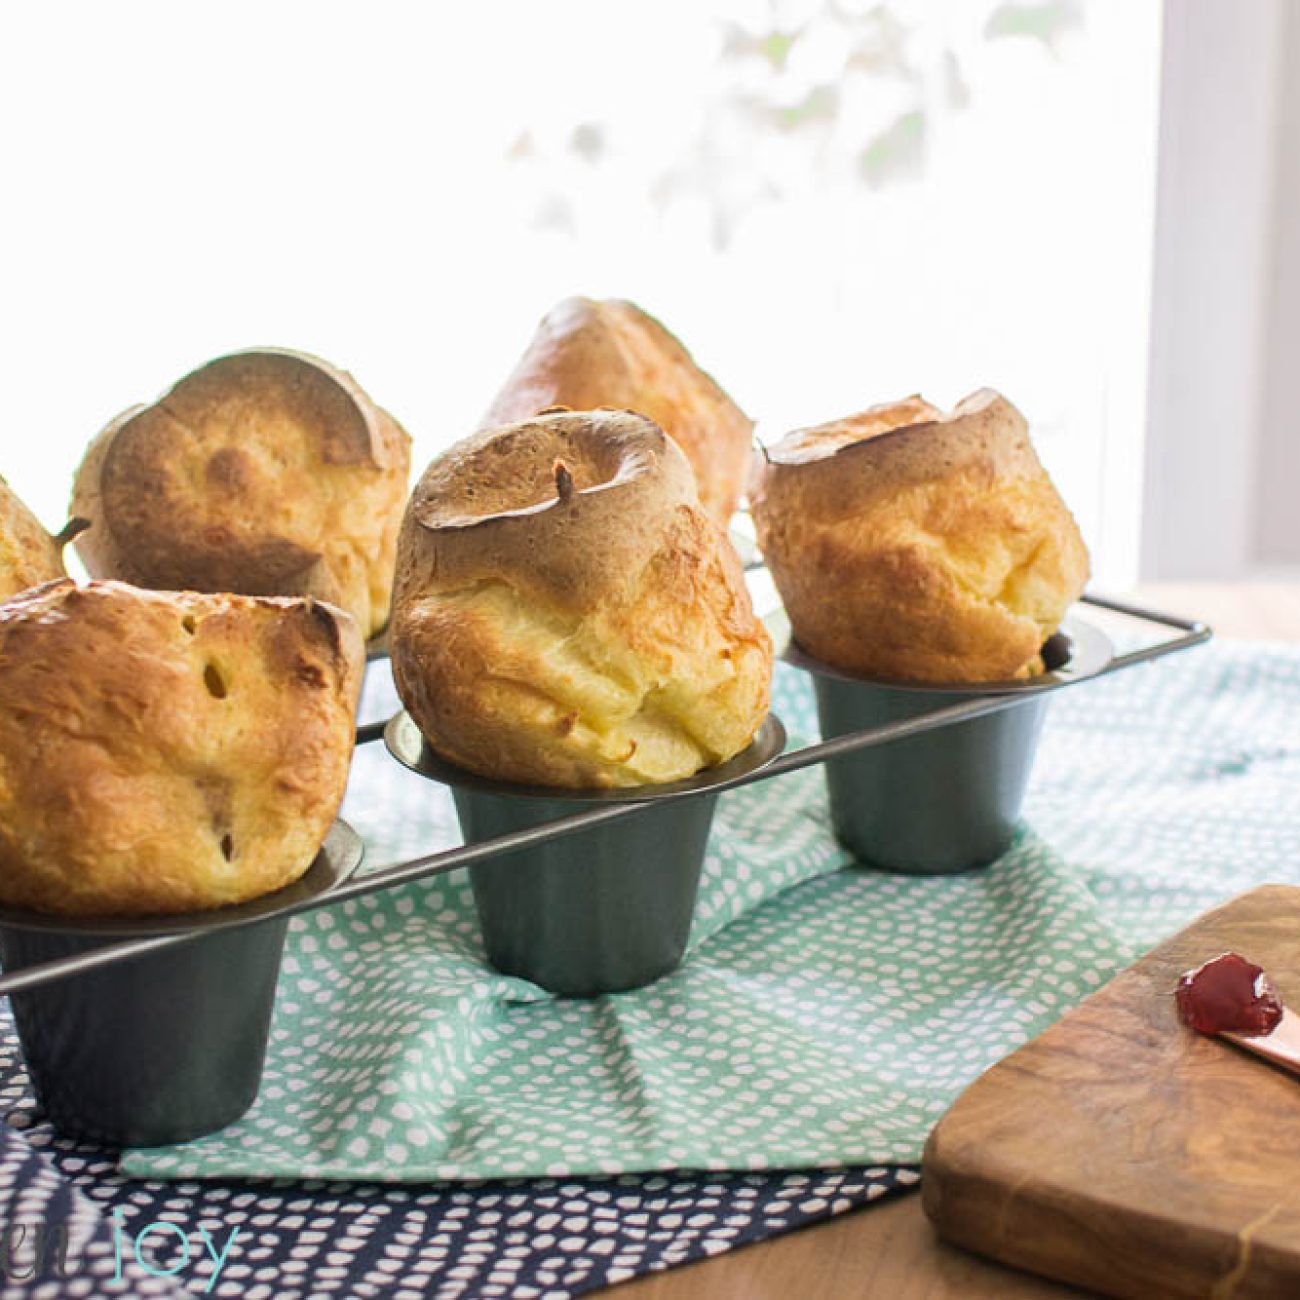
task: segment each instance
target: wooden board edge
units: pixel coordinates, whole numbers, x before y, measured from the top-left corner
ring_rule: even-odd
[[[1141,979],[1143,968],[1166,959],[1189,935],[1250,900],[1282,910],[1300,910],[1300,886],[1264,883],[1214,907],[1148,951],[1043,1032],[986,1070],[968,1086],[929,1133],[922,1160],[922,1209],[940,1239],[981,1257],[1057,1281],[1119,1297],[1145,1300],[1153,1294],[1150,1273],[1126,1271],[1106,1235],[1067,1210],[1068,1198],[1078,1193],[997,1165],[985,1152],[977,1166],[965,1158],[966,1142],[950,1140],[962,1122],[965,1102],[1001,1070],[1015,1068],[1015,1058],[1052,1034],[1119,982]],[[1202,1254],[1201,1268],[1221,1279],[1213,1294],[1222,1296],[1283,1294],[1294,1273],[1267,1250],[1253,1251],[1247,1229],[1237,1234],[1233,1258],[1193,1238],[1179,1221],[1159,1215],[1130,1213],[1131,1237],[1153,1250],[1178,1252],[1185,1261]],[[1031,1234],[1011,1231],[1027,1205],[1032,1207],[1036,1230]],[[1204,1288],[1178,1290],[1175,1278],[1161,1294],[1171,1297],[1205,1295]]]

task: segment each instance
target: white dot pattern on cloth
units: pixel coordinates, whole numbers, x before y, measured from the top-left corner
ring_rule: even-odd
[[[462,875],[347,904],[297,923],[289,944],[263,1092],[249,1116],[223,1133],[182,1147],[124,1154],[128,1172],[167,1177],[279,1175],[407,1180],[593,1175],[668,1168],[776,1168],[916,1162],[928,1129],[967,1082],[1124,966],[1137,952],[1209,904],[1263,879],[1300,879],[1297,740],[1300,735],[1300,657],[1292,650],[1215,647],[1061,692],[1054,701],[1029,803],[1029,832],[991,869],[943,878],[915,878],[851,869],[829,833],[821,773],[808,771],[722,796],[689,958],[682,970],[641,991],[593,1000],[558,999],[485,967],[468,885]],[[407,773],[373,750],[359,754],[346,810],[381,862],[455,838],[445,791]],[[776,704],[793,736],[813,734],[811,692],[800,674],[781,666]]]
[[[192,1266],[177,1275],[191,1293],[279,1300],[397,1295],[438,1300],[485,1296],[545,1296],[557,1300],[647,1272],[658,1271],[846,1212],[917,1184],[916,1171],[883,1167],[779,1174],[726,1173],[563,1181],[555,1179],[423,1188],[318,1181],[237,1183],[133,1181],[118,1174],[112,1154],[56,1137],[32,1115],[28,1102],[9,1116],[22,1132],[0,1128],[0,1222],[67,1222],[73,1244],[67,1280],[59,1278],[51,1255],[32,1283],[0,1289],[0,1295],[62,1300],[84,1295],[184,1295],[180,1288],[148,1278],[137,1268],[125,1270],[122,1287],[111,1286],[112,1258],[104,1265],[105,1226],[95,1210],[120,1213],[127,1241],[146,1224],[166,1220],[195,1240],[202,1225],[226,1251],[218,1282],[209,1292],[213,1269],[197,1249]],[[26,1089],[21,1067],[14,1063],[12,1029],[7,1025],[0,1099],[12,1107]],[[97,1245],[83,1256],[80,1243],[93,1232]],[[165,1254],[151,1260],[160,1269],[176,1262]],[[54,1169],[89,1195],[74,1193]],[[60,1199],[45,1192],[62,1184]]]
[[[0,1297],[4,1300],[72,1300],[76,1297],[169,1297],[175,1300],[188,1294],[173,1281],[152,1275],[126,1254],[119,1262],[110,1220],[104,1218],[94,1204],[21,1137],[0,1127],[0,1231],[5,1247],[0,1260]],[[7,1078],[3,1093],[11,1098],[14,1084]]]

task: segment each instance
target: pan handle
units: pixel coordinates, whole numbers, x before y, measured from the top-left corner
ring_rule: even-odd
[[[1138,664],[1154,660],[1208,641],[1212,638],[1213,632],[1209,625],[1201,621],[1188,619],[1094,593],[1086,593],[1080,602],[1143,622],[1172,629],[1179,634],[1139,649],[1116,655],[1101,675]]]

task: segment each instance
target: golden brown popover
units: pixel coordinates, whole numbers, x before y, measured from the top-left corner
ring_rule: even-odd
[[[71,525],[57,538],[50,535],[4,479],[0,477],[0,602],[26,589],[65,576],[62,554],[63,544],[77,530]]]
[[[391,641],[395,682],[409,712],[436,752],[476,773],[509,781],[571,787],[627,786],[680,780],[746,748],[768,710],[772,652],[769,636],[754,614],[735,553],[699,503],[693,476],[681,450],[648,418],[628,411],[555,412],[469,437],[433,461],[415,489],[400,534]]]
[[[338,605],[354,615],[367,638],[382,630],[388,619],[395,543],[409,477],[409,438],[393,418],[373,403],[348,374],[304,353],[258,349],[216,359],[183,378],[153,405],[133,407],[112,421],[91,443],[77,475],[71,508],[93,525],[76,544],[89,573],[152,588],[234,592],[252,595],[311,595]]]
[[[1087,584],[1090,560],[1076,523],[1038,459],[1021,412],[996,392],[980,389],[945,414],[919,397],[873,407],[855,416],[789,434],[755,460],[750,495],[759,543],[781,595],[798,645],[817,659],[851,672],[934,683],[966,683],[1014,678],[1038,670],[1040,649]]]
[[[545,409],[562,405],[578,411],[607,407],[634,409],[652,419],[681,447],[695,474],[700,502],[715,520],[726,527],[742,491],[754,424],[697,363],[680,341],[657,320],[629,301],[574,298],[563,300],[540,323],[530,345],[488,411],[481,428],[492,428],[528,418]]]
[[[352,617],[319,601],[145,591],[114,582],[75,583],[67,579],[43,585],[0,606],[0,903],[60,915],[168,914],[237,903],[279,888],[303,875],[327,834],[344,792],[354,740],[354,712],[363,664],[363,641]]]

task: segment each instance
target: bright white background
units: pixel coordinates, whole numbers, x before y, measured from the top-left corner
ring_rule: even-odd
[[[569,293],[629,296],[664,318],[769,435],[918,390],[946,404],[981,384],[999,387],[1028,413],[1043,455],[1085,528],[1102,582],[1125,583],[1137,573],[1161,17],[1157,0],[1000,4],[978,0],[903,0],[882,4],[560,0],[449,5],[314,3],[8,5],[0,13],[0,350],[4,391],[0,470],[52,528],[60,524],[82,446],[109,417],[219,352],[263,343],[306,348],[347,367],[416,437],[416,464],[472,428],[545,309]]]

